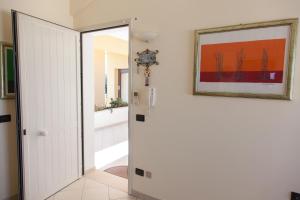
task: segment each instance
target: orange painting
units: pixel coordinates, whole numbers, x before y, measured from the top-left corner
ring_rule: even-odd
[[[286,39],[272,39],[270,40],[264,40],[240,42],[202,45],[201,48],[200,73],[200,82],[243,82],[266,83],[282,83],[283,79],[283,75],[285,58],[285,53]]]

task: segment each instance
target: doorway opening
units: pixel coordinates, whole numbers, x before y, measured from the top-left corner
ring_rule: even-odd
[[[88,176],[92,174],[102,178],[102,181],[108,181],[108,184],[116,183],[115,187],[128,191],[128,156],[129,152],[128,137],[129,123],[128,119],[129,113],[129,46],[129,25],[114,27],[86,32],[81,33],[82,43],[83,89],[83,103],[84,155],[84,173]]]

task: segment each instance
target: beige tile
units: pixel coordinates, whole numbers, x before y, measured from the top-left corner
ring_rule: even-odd
[[[89,179],[96,181],[96,182],[108,185],[112,187],[120,190],[124,192],[128,192],[128,180],[120,177],[115,176],[105,172],[99,170],[95,170],[95,171],[90,173],[85,176],[88,180]]]
[[[97,182],[96,181],[87,179],[85,183],[85,186],[83,194],[83,200],[109,200],[108,190],[109,190],[107,185],[102,184]]]
[[[140,200],[142,199],[137,199],[133,197],[127,197],[118,199],[116,200]]]
[[[115,189],[111,187],[109,187],[109,196],[111,200],[114,200],[124,198],[128,198],[131,196],[127,195],[129,194],[122,191]]]
[[[108,185],[103,184],[91,179],[86,179],[85,184],[85,189],[98,189],[96,188],[103,190],[108,191]]]
[[[82,198],[82,191],[70,190],[72,191],[62,191],[56,194],[54,198],[56,199],[54,200],[81,200]]]
[[[102,191],[104,190],[97,188],[93,188],[95,189],[86,189],[84,192],[82,200],[109,200],[108,193],[108,188],[106,191]]]
[[[82,178],[78,180],[62,190],[65,191],[70,191],[77,190],[75,191],[82,190],[83,190],[85,183],[86,179],[84,178]]]
[[[99,170],[95,170],[95,171],[88,174],[83,178],[73,183],[69,186],[64,189],[53,197],[52,197],[47,200],[136,200],[136,198],[132,197],[127,194],[128,180],[110,174]]]
[[[50,196],[52,197],[47,198],[47,200],[55,200],[55,196]]]

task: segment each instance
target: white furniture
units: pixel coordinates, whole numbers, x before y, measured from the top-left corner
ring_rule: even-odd
[[[126,122],[128,121],[128,107],[119,107],[121,108],[116,108],[103,110],[101,111],[95,112],[95,120],[94,118],[95,129],[103,128]]]
[[[123,107],[119,108],[114,108],[112,113],[110,110],[106,110],[100,111],[95,113],[95,152],[97,152],[107,148],[128,140],[128,107]]]

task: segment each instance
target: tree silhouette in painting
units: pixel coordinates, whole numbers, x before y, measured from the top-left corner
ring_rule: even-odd
[[[266,81],[264,80],[269,80],[268,66],[269,62],[269,57],[268,52],[264,47],[262,54],[261,69],[261,80]]]
[[[245,58],[245,56],[244,49],[242,49],[237,53],[236,60],[236,67],[235,80],[238,81],[242,80],[243,76],[242,71],[243,65]]]
[[[216,77],[219,81],[220,80],[222,79],[223,65],[223,57],[224,57],[222,53],[221,52],[217,52],[215,55],[216,65]]]

